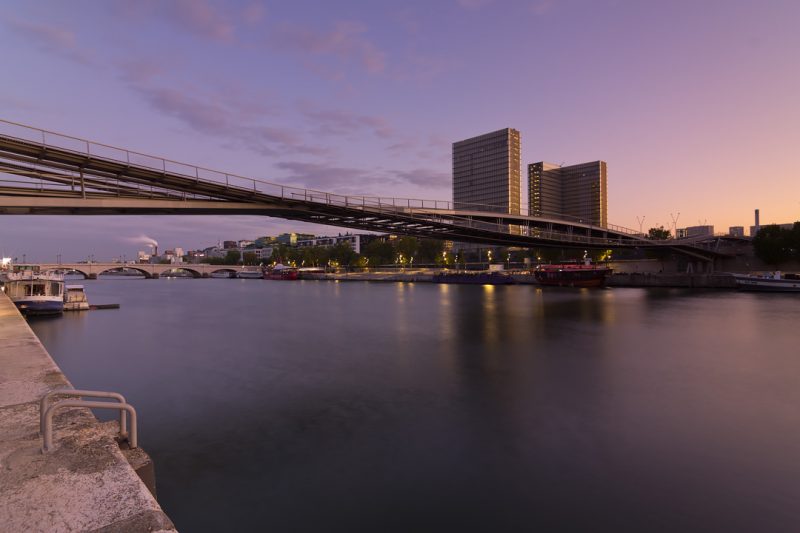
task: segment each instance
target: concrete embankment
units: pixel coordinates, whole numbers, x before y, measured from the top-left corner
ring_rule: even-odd
[[[607,286],[612,287],[658,287],[681,288],[714,289],[736,289],[735,278],[730,274],[725,273],[697,274],[673,273],[620,273],[611,275],[607,279]]]
[[[341,281],[369,281],[392,282],[431,282],[433,277],[433,273],[427,272],[360,272],[320,273],[304,274],[304,279],[330,280]]]
[[[0,292],[0,532],[42,531],[175,531],[174,527],[129,461],[135,462],[137,468],[150,460],[141,450],[126,451],[127,460],[106,424],[101,424],[86,408],[66,408],[59,410],[54,420],[54,451],[42,454],[42,439],[39,434],[39,399],[52,389],[73,388],[8,297]]]
[[[607,287],[652,287],[714,289],[736,289],[735,277],[727,273],[707,274],[661,273],[618,273],[607,277]],[[416,282],[431,282],[433,277],[432,272],[357,272],[353,273],[323,273],[310,275],[305,278],[310,279],[346,281]],[[538,284],[532,274],[516,272],[511,274],[515,282],[519,284]]]

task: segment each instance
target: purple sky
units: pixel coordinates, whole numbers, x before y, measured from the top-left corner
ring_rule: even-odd
[[[751,225],[753,208],[761,208],[762,223],[800,220],[800,49],[800,3],[793,1],[505,1],[497,0],[213,2],[207,0],[90,2],[32,2],[11,0],[0,15],[0,118],[252,177],[336,192],[438,199],[451,199],[451,142],[508,126],[521,130],[523,164],[541,160],[569,164],[600,159],[609,162],[609,222],[638,229],[636,217],[646,216],[644,226],[670,225],[670,214],[680,213],[678,227],[708,222],[723,232],[731,225]],[[0,254],[43,260],[130,256],[143,247],[128,240],[144,233],[158,240],[162,247],[198,248],[224,239],[247,238],[293,230],[335,234],[342,230],[258,217],[16,217],[0,216]]]

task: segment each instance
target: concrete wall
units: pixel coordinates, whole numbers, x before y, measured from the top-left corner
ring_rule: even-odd
[[[54,420],[54,451],[44,455],[41,450],[42,440],[39,434],[39,399],[52,389],[73,388],[8,297],[0,292],[0,531],[174,531],[174,527],[153,496],[126,459],[116,441],[87,408],[73,408],[60,410]]]
[[[728,274],[690,274],[668,273],[615,273],[607,278],[607,286],[614,287],[667,287],[690,288],[718,288],[731,289],[736,288],[735,278]]]

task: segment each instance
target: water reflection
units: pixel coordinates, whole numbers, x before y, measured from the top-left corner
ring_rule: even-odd
[[[188,531],[252,530],[499,531],[540,530],[791,531],[800,529],[794,501],[800,492],[800,424],[796,327],[800,314],[796,298],[763,298],[743,293],[625,290],[586,291],[526,286],[500,287],[307,282],[289,283],[227,280],[141,281],[99,280],[85,283],[90,300],[121,302],[121,310],[81,313],[31,325],[77,387],[121,391],[140,413],[141,441],[157,462],[160,500],[179,528]]]

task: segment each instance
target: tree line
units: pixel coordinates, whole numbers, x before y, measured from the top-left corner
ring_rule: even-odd
[[[393,265],[411,267],[424,265],[428,266],[453,267],[467,263],[523,263],[527,257],[532,262],[555,262],[581,260],[584,255],[584,250],[566,250],[551,248],[512,249],[503,247],[479,250],[475,249],[456,252],[446,250],[442,240],[403,236],[393,239],[376,238],[363,245],[360,253],[356,253],[347,242],[331,246],[295,247],[282,244],[273,246],[272,256],[262,261],[252,252],[245,251],[243,256],[236,250],[228,250],[223,258],[207,258],[206,263],[223,265],[253,265],[278,263],[289,264],[301,267],[375,267],[385,265]],[[598,261],[609,260],[611,253],[607,250],[591,250],[592,260]]]
[[[762,227],[753,239],[753,245],[756,256],[767,264],[777,266],[782,263],[793,260],[800,261],[800,222],[794,222],[792,229],[784,229],[777,225],[770,225]]]
[[[455,262],[455,256],[445,251],[443,241],[431,239],[421,239],[406,236],[395,239],[374,239],[361,247],[361,253],[356,253],[349,244],[345,242],[330,246],[295,247],[283,244],[275,245],[270,258],[264,261],[269,263],[276,262],[308,267],[345,266],[355,266],[362,267],[395,264],[409,265],[418,264],[451,264]],[[209,264],[231,265],[238,264],[257,265],[262,262],[255,253],[245,251],[243,257],[238,250],[228,250],[223,258],[206,258]]]

